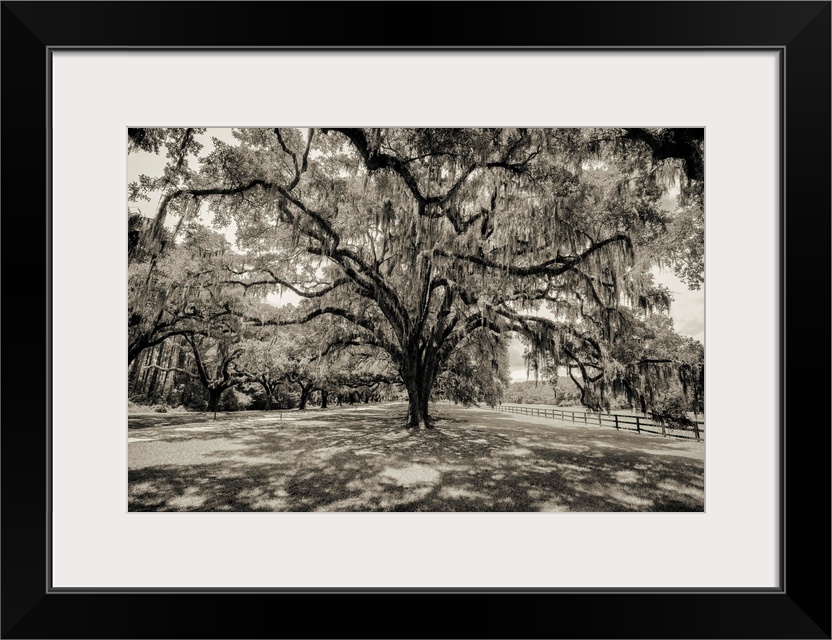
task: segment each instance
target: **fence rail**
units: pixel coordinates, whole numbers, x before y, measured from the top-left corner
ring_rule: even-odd
[[[622,414],[607,414],[584,411],[566,410],[554,408],[543,408],[519,405],[502,405],[495,407],[498,411],[581,423],[588,426],[609,427],[619,430],[628,430],[684,439],[695,439],[700,441],[704,439],[704,421],[695,420],[692,427],[670,426],[656,422],[650,418],[642,416]]]

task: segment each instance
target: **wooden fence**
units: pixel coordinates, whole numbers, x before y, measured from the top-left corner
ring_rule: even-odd
[[[607,414],[576,410],[569,410],[554,408],[536,407],[520,405],[503,405],[496,407],[498,411],[581,423],[588,426],[609,427],[617,429],[656,434],[668,437],[704,440],[704,421],[696,420],[691,427],[670,426],[656,422],[648,417],[622,414]]]

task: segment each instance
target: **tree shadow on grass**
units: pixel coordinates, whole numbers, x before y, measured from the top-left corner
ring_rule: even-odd
[[[203,412],[176,412],[172,413],[150,413],[128,414],[128,430],[191,424],[209,424],[234,423],[246,418],[250,419],[262,415],[269,415],[264,412],[228,412],[218,413],[215,420],[213,413]]]
[[[159,446],[179,447],[220,436],[234,446],[205,447],[201,454],[191,454],[198,464],[142,464],[129,470],[129,510],[230,511],[604,511],[703,511],[704,502],[704,471],[701,456],[691,455],[691,444],[680,445],[658,438],[582,428],[556,428],[508,420],[492,426],[458,418],[434,430],[411,432],[401,429],[396,412],[349,412],[312,412],[296,422],[235,430],[226,425],[215,432],[192,432],[185,442],[176,435]]]
[[[403,427],[406,422],[407,413],[397,407],[391,412],[389,405],[362,405],[335,407],[328,409],[253,411],[237,412],[220,412],[216,414],[205,412],[150,413],[128,414],[128,430],[138,430],[167,427],[190,426],[204,427],[209,433],[213,431],[219,432],[226,428],[237,429],[242,426],[259,425],[281,425],[301,421],[320,420],[328,423],[341,422],[348,424],[359,424]],[[466,423],[466,419],[456,416],[437,414],[435,421],[437,427]]]

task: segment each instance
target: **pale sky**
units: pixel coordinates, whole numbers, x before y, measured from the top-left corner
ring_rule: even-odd
[[[689,336],[704,344],[704,289],[691,291],[675,275],[672,271],[653,269],[655,281],[667,287],[675,298],[670,309],[670,315],[674,322],[674,328],[679,334]],[[127,174],[128,182],[137,181],[140,175],[156,176],[161,175],[166,161],[164,151],[157,155],[141,151],[127,155]],[[524,381],[528,379],[525,363],[523,359],[523,346],[519,339],[513,338],[509,348],[512,381]],[[232,144],[236,143],[229,128],[209,129],[206,135],[198,136],[198,141],[204,145],[202,153],[209,153],[213,148],[211,136]],[[144,216],[152,217],[155,213],[160,193],[152,196],[150,202],[128,203],[130,210],[140,210]],[[301,299],[290,291],[281,297],[276,294],[271,295],[266,299],[273,304],[296,303]],[[671,193],[664,198],[663,206],[670,211],[675,207],[675,194]],[[226,235],[233,245],[235,228],[224,229]],[[210,220],[204,218],[203,222],[210,225]],[[176,221],[167,221],[174,225]]]

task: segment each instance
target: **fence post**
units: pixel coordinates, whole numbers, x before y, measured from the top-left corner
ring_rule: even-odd
[[[573,410],[571,413],[571,421],[574,422],[575,422],[575,413]]]
[[[640,419],[637,415],[636,417],[636,422],[637,432],[640,433]]]
[[[602,413],[600,410],[598,414],[599,422],[599,427],[602,427]]]
[[[619,429],[618,416],[617,414],[614,414],[615,423],[615,427],[617,430]]]
[[[697,421],[694,421],[694,431],[696,440],[698,441],[701,439],[700,436],[700,432],[699,428],[698,423]]]
[[[584,411],[584,423],[587,424],[588,418],[586,411],[585,413]]]

